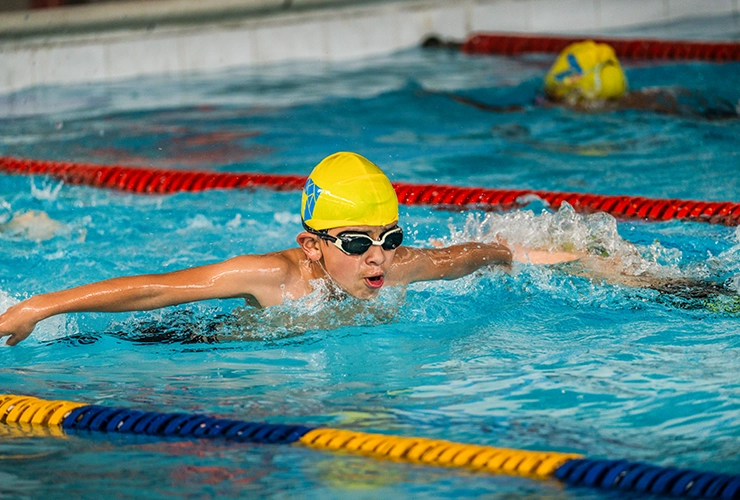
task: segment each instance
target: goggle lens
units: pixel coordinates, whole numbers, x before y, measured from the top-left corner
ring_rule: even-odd
[[[396,227],[382,234],[380,240],[375,240],[368,235],[355,233],[342,233],[338,235],[335,244],[344,252],[351,255],[361,255],[368,251],[374,244],[380,246],[387,251],[395,249],[401,245],[403,241],[403,232],[400,227]]]

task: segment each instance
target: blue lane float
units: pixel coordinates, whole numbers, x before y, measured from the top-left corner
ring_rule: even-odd
[[[358,453],[368,457],[443,467],[460,467],[500,474],[513,474],[539,479],[555,478],[568,485],[621,491],[627,494],[636,492],[663,496],[740,500],[740,476],[701,471],[679,469],[623,460],[591,460],[577,454],[520,450],[457,443],[441,440],[358,432],[332,428],[262,423],[216,418],[200,414],[146,412],[122,408],[115,408],[65,401],[49,401],[27,396],[0,395],[0,422],[6,426],[19,425],[26,431],[36,428],[55,429],[50,435],[59,435],[61,428],[67,433],[99,432],[179,438],[222,439],[233,441],[266,444],[299,444],[317,449]]]

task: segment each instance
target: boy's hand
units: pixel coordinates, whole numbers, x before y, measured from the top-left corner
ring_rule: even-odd
[[[558,251],[548,251],[529,249],[517,244],[510,244],[504,240],[499,239],[500,243],[508,247],[512,253],[512,260],[525,263],[542,265],[555,264],[577,260],[585,255],[570,252]]]
[[[29,321],[26,316],[20,303],[12,306],[4,313],[0,317],[0,337],[9,336],[6,342],[7,345],[13,346],[25,339],[32,333],[37,322]]]

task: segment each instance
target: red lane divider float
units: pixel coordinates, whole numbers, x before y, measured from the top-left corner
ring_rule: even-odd
[[[466,53],[475,54],[487,54],[514,55],[537,52],[548,53],[558,53],[571,43],[585,39],[591,39],[597,42],[606,43],[613,47],[618,57],[638,59],[687,60],[724,61],[740,61],[740,42],[682,41],[647,39],[632,39],[593,37],[547,36],[548,37],[487,33],[480,33],[470,36],[462,45],[461,50]]]
[[[400,203],[407,205],[430,205],[447,208],[464,207],[496,211],[510,210],[522,206],[534,195],[556,209],[565,201],[579,213],[605,212],[622,219],[636,219],[660,221],[674,219],[716,223],[734,226],[740,225],[740,203],[728,202],[708,202],[667,199],[529,190],[488,189],[427,184],[393,183]],[[166,194],[180,192],[196,192],[211,189],[242,189],[262,187],[280,191],[299,190],[304,186],[306,176],[162,170],[121,166],[110,166],[0,157],[0,172],[11,174],[32,174],[49,175],[66,183],[91,186],[145,194]]]
[[[301,176],[210,172],[153,169],[123,166],[111,166],[0,157],[0,171],[12,174],[46,174],[70,184],[91,186],[145,194],[163,194],[187,191],[194,192],[210,189],[235,189],[262,186],[280,190],[297,190],[302,188],[306,178]]]

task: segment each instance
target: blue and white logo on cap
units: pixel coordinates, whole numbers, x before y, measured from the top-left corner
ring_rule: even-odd
[[[569,65],[568,69],[565,70],[554,75],[554,79],[559,81],[563,81],[567,78],[574,77],[578,76],[578,77],[582,76],[584,72],[575,55],[571,53],[569,53],[566,58]]]
[[[318,199],[323,190],[319,186],[315,184],[311,178],[308,178],[304,186],[304,191],[307,197],[302,216],[303,220],[306,221],[311,219]]]

